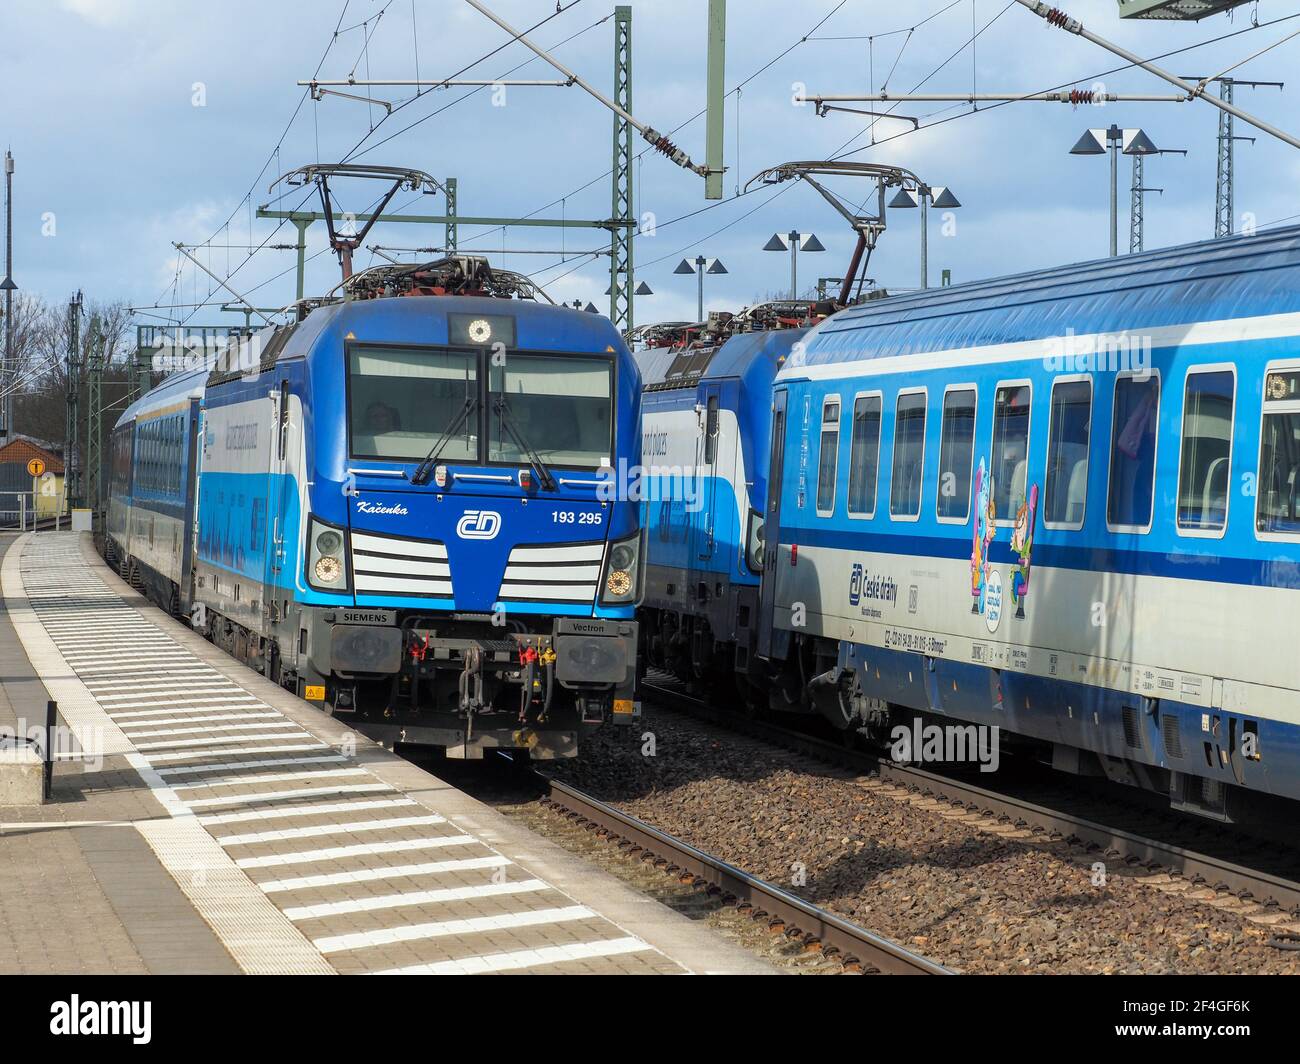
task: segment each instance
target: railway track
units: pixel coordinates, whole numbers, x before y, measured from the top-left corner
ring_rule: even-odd
[[[641,821],[581,791],[539,772],[537,776],[547,789],[546,803],[616,841],[631,853],[655,862],[689,882],[702,883],[730,903],[749,908],[756,918],[767,917],[773,930],[802,936],[806,946],[837,956],[848,971],[917,975],[955,974],[953,971],[817,907],[771,883],[751,875]]]
[[[1169,839],[1153,837],[1136,828],[1120,827],[1015,795],[993,790],[954,776],[895,762],[862,750],[849,748],[808,734],[711,705],[674,686],[646,681],[642,687],[645,694],[666,706],[823,763],[869,775],[976,812],[1093,846],[1108,857],[1173,871],[1197,883],[1266,905],[1273,904],[1289,912],[1300,912],[1300,868],[1295,875],[1254,868],[1224,853],[1213,853]],[[1207,830],[1201,824],[1187,825],[1186,832],[1193,834]],[[1129,812],[1130,822],[1141,818],[1146,809]],[[1281,948],[1295,948],[1283,939],[1275,943]],[[1262,857],[1265,845],[1257,843]]]

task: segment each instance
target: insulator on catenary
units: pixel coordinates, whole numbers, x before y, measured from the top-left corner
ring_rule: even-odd
[[[1059,9],[1053,7],[1043,16],[1049,24],[1063,28],[1071,20],[1069,15]]]

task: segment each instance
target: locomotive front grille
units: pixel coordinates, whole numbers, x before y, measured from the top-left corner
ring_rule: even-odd
[[[499,592],[499,599],[504,602],[526,602],[590,605],[597,594],[604,551],[603,541],[585,544],[564,544],[517,547],[512,549]]]
[[[447,598],[453,594],[446,544],[430,541],[402,539],[365,533],[353,532],[351,537],[353,582],[356,592],[383,595],[411,595]]]

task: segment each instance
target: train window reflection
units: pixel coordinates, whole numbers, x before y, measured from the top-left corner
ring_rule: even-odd
[[[477,355],[433,349],[356,347],[349,348],[349,376],[351,452],[355,457],[420,461],[462,414],[467,399],[477,399]],[[466,417],[442,452],[443,460],[462,461],[478,459],[477,417]]]
[[[847,509],[849,514],[872,517],[875,513],[879,455],[882,399],[879,395],[856,397],[853,408]]]
[[[942,521],[965,522],[969,515],[972,478],[974,438],[976,411],[976,393],[972,388],[948,391],[944,397],[941,430],[937,507],[937,517]]]
[[[1011,525],[1014,521],[1016,511],[1027,498],[1028,472],[1028,449],[1031,391],[1029,385],[1004,385],[998,387],[995,397],[992,457],[993,498],[997,523]]]
[[[1152,519],[1160,383],[1157,375],[1121,375],[1116,382],[1113,417],[1107,513],[1107,520],[1112,529],[1128,531],[1147,531]]]
[[[1188,373],[1185,388],[1181,453],[1178,487],[1177,524],[1180,529],[1215,531],[1225,529],[1227,516],[1234,399],[1234,374],[1228,370]]]
[[[914,518],[919,517],[924,455],[924,442],[926,415],[926,395],[922,391],[899,394],[896,409],[894,451],[890,492],[890,515],[895,518]]]
[[[489,462],[527,463],[530,448],[546,463],[596,468],[608,462],[612,451],[612,363],[603,359],[554,356],[511,354],[503,366],[491,365],[489,376]],[[506,405],[499,409],[497,401],[504,397]]]
[[[816,508],[819,515],[828,515],[833,512],[835,495],[838,462],[840,403],[839,398],[829,398],[824,401],[822,419],[818,475]]]
[[[1294,535],[1300,534],[1300,412],[1294,400],[1294,389],[1289,393],[1285,387],[1266,388],[1263,420],[1257,501],[1256,527],[1260,533]]]
[[[1045,492],[1044,523],[1048,527],[1077,530],[1083,527],[1086,506],[1091,407],[1091,385],[1089,381],[1073,380],[1055,382],[1052,390]]]

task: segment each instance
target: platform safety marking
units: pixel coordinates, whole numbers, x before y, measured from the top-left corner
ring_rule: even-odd
[[[449,960],[385,970],[376,974],[393,975],[428,974],[434,975],[479,974],[539,967],[571,961],[626,954],[648,950],[653,948],[638,938],[629,936],[622,938],[487,955],[457,960]]]
[[[421,907],[550,891],[563,903],[574,900],[537,877],[434,886],[426,881],[382,894],[369,893],[363,885],[443,875],[493,871],[519,866],[388,784],[343,782],[371,774],[342,755],[147,621],[129,599],[103,581],[82,555],[79,536],[19,540],[7,555],[0,575],[15,604],[10,612],[31,660],[58,699],[64,720],[103,734],[103,752],[124,755],[171,817],[134,825],[245,971],[333,971],[323,955],[501,929],[600,919],[621,938],[409,966],[397,971],[500,971],[654,948],[587,907],[575,903],[461,919],[421,920]],[[333,870],[257,882],[249,872],[467,847],[479,846],[490,855]],[[395,927],[322,934],[310,943],[294,924],[390,911],[401,918]],[[234,857],[228,849],[320,839],[316,848]],[[290,905],[293,892],[331,890],[362,886],[360,896],[327,898],[308,905]],[[448,834],[374,840],[375,832],[423,831],[437,826]],[[256,788],[310,780],[325,784],[267,790]],[[302,819],[342,815],[343,821],[302,824]],[[23,571],[21,560],[30,545],[38,553]],[[225,825],[265,825],[252,831]],[[374,841],[348,841],[365,833]]]
[[[313,939],[313,944],[324,954],[350,951],[362,948],[456,935],[575,921],[595,917],[599,914],[584,906],[576,905],[549,909],[523,911],[492,916],[456,919]]]

